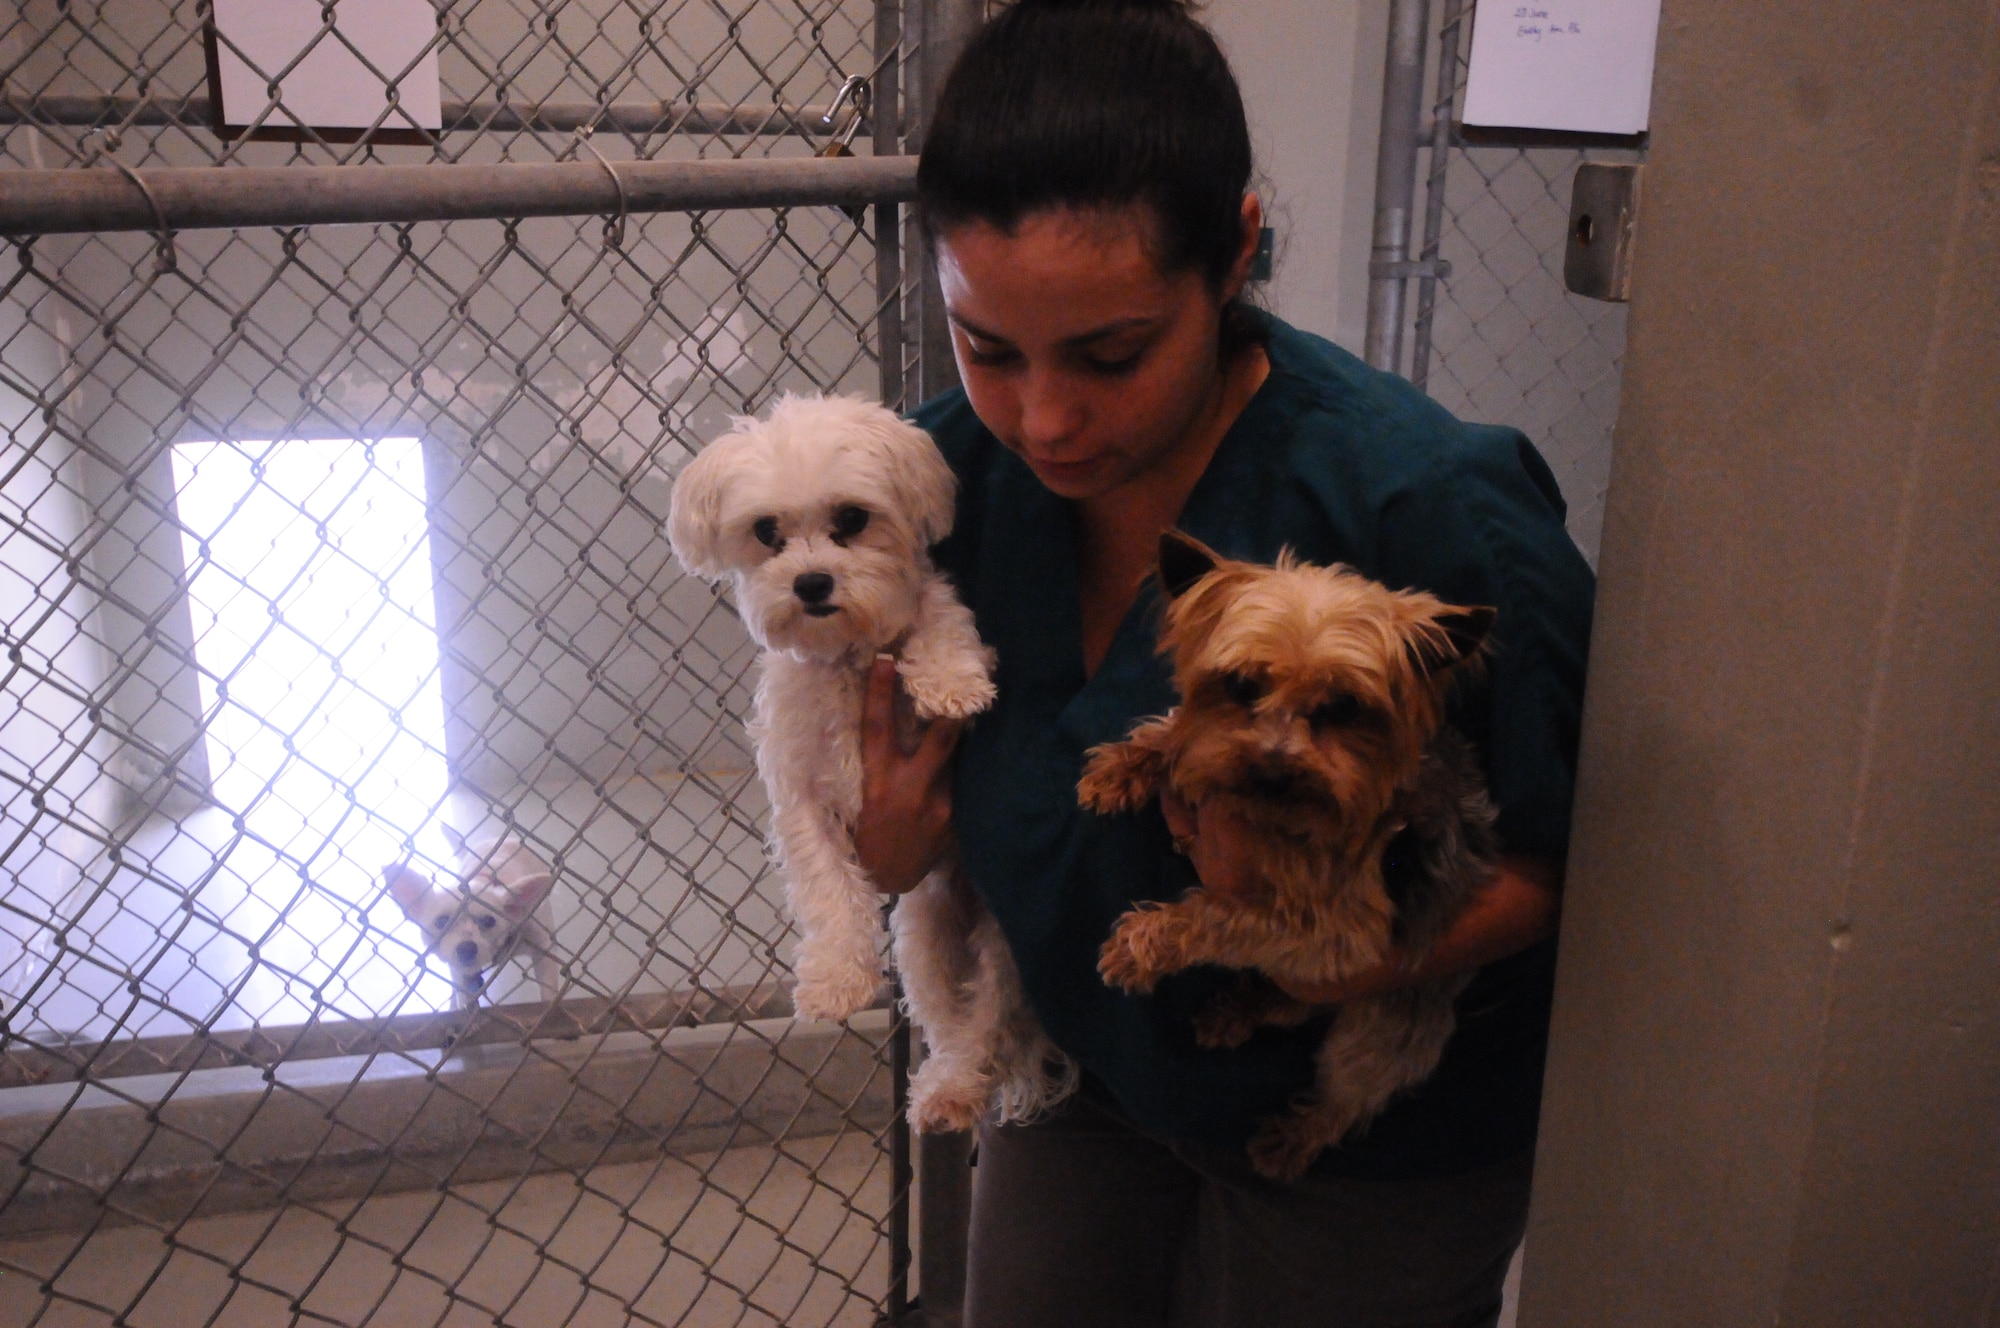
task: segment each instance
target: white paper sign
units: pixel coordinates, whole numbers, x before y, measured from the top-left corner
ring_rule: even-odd
[[[294,128],[294,120],[317,129],[364,129],[380,122],[385,129],[441,128],[441,98],[436,50],[425,51],[437,33],[437,14],[429,0],[336,0],[334,32],[324,31],[321,0],[213,0],[217,37],[217,62],[225,124],[242,125],[252,122],[268,106],[268,82],[281,71],[280,100],[286,114],[274,113],[263,122],[266,128]],[[389,86],[385,80],[394,80],[398,108],[384,117]]]
[[[1633,135],[1647,129],[1661,0],[1482,0],[1477,6],[1463,121],[1468,125]]]

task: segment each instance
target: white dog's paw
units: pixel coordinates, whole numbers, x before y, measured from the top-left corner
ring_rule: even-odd
[[[837,1023],[873,1005],[878,998],[882,987],[882,976],[879,972],[845,965],[819,966],[801,964],[793,999],[794,1009],[800,1017]]]
[[[955,669],[909,669],[902,673],[903,685],[919,718],[927,720],[939,718],[963,719],[979,714],[990,708],[997,696],[997,686],[982,668]]]
[[[924,1071],[942,1065],[934,1060],[921,1069],[910,1085],[906,1112],[909,1123],[918,1133],[951,1133],[969,1130],[975,1127],[987,1110],[991,1093],[990,1085],[984,1075],[928,1074]]]

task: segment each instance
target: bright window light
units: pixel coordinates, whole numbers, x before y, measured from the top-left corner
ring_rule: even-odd
[[[415,438],[179,444],[172,453],[215,800],[267,841],[316,858],[330,848],[349,890],[372,890],[376,870],[406,853],[405,845],[438,815],[447,783],[422,447]]]

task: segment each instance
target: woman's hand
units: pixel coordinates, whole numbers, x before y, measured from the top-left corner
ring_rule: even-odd
[[[1533,855],[1503,853],[1494,876],[1478,889],[1449,930],[1415,966],[1405,956],[1393,953],[1385,963],[1334,984],[1278,983],[1292,998],[1311,1004],[1335,1004],[1474,969],[1524,949],[1554,933],[1559,912],[1563,874],[1561,865]],[[1222,895],[1245,898],[1261,891],[1250,834],[1240,820],[1205,804],[1191,806],[1168,791],[1162,795],[1162,809],[1177,847],[1186,854],[1205,888]]]
[[[945,854],[951,839],[951,758],[964,721],[939,719],[925,727],[914,751],[905,751],[896,734],[896,711],[899,682],[894,660],[879,656],[873,663],[865,697],[862,728],[863,802],[853,837],[858,861],[880,891],[899,895],[915,888]]]

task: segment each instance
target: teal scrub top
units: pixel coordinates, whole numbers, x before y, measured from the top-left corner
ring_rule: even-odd
[[[1157,809],[1106,818],[1079,809],[1074,793],[1086,751],[1177,703],[1169,672],[1156,650],[1157,602],[1149,585],[1122,623],[1097,674],[1084,675],[1071,504],[1052,494],[981,425],[960,389],[925,404],[913,416],[937,441],[960,481],[955,531],[936,552],[998,656],[998,701],[962,737],[955,770],[954,819],[964,869],[1008,936],[1031,1005],[1052,1039],[1085,1068],[1087,1091],[1106,1096],[1142,1129],[1163,1138],[1234,1144],[1311,1085],[1313,1056],[1327,1024],[1263,1030],[1237,1050],[1198,1048],[1190,1024],[1225,975],[1207,967],[1167,978],[1150,997],[1111,991],[1097,977],[1096,954],[1118,917],[1139,901],[1175,898],[1194,882]],[[1265,327],[1271,374],[1224,438],[1185,506],[1180,527],[1229,557],[1269,563],[1287,546],[1311,563],[1345,563],[1396,588],[1423,588],[1451,602],[1498,609],[1486,678],[1457,698],[1453,718],[1481,754],[1506,847],[1562,860],[1568,836],[1594,577],[1564,529],[1564,505],[1549,467],[1519,431],[1461,423],[1401,378],[1373,370],[1326,341],[1269,318]],[[1326,1173],[1384,1179],[1453,1174],[1520,1155],[1534,1144],[1554,961],[1552,940],[1481,969],[1458,1003],[1459,1025],[1436,1074],[1319,1162]]]

